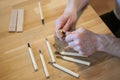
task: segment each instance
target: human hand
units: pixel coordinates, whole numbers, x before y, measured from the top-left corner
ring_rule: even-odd
[[[94,33],[90,31],[83,28],[79,28],[78,30],[71,32],[67,32],[66,35],[65,41],[67,42],[69,46],[73,48],[75,50],[79,52],[79,54],[86,56],[88,56],[92,54],[97,51],[98,47],[97,38],[97,34]]]
[[[61,40],[63,40],[64,37],[61,37],[59,34],[59,30],[62,30],[63,32],[70,31],[75,29],[75,25],[77,21],[77,20],[80,16],[89,2],[89,0],[68,0],[68,3],[65,9],[63,14],[56,20],[56,24],[55,27],[56,25],[56,30],[55,30],[57,37]]]
[[[64,31],[62,32],[72,31],[76,23],[77,19],[77,13],[74,11],[70,12],[64,12],[56,21],[56,30],[55,30],[57,37],[61,40],[62,40],[64,39],[60,36],[59,31],[60,30]]]

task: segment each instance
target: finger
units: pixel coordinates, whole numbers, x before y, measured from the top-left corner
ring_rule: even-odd
[[[77,46],[73,48],[75,51],[79,52],[79,54],[87,57],[89,55],[85,55],[87,54],[82,50],[80,46]]]
[[[85,57],[87,57],[89,56],[84,53],[86,52],[84,52],[80,50],[79,49],[79,54]]]
[[[78,35],[73,32],[70,34],[66,35],[65,40],[66,42],[70,42],[76,39],[78,39]]]
[[[61,36],[59,34],[59,30],[63,28],[66,23],[66,22],[68,18],[67,16],[63,15],[59,17],[56,21],[56,28],[55,33],[56,31],[56,36],[61,40],[63,40]]]
[[[67,30],[68,32],[71,26],[70,23],[71,25],[71,16],[66,23],[63,28],[63,32],[64,30],[66,32]]]
[[[55,32],[58,39],[62,40],[62,39],[59,34],[58,29],[56,29]],[[57,26],[60,27],[60,26],[61,25]]]
[[[68,34],[70,35],[66,35],[65,40],[65,41],[69,43],[70,42],[74,40],[74,36],[76,35],[73,34]]]
[[[66,35],[70,35],[70,34],[74,33],[74,31],[72,32],[66,32]]]
[[[64,15],[60,16],[56,21],[56,27],[57,31],[58,29],[62,29],[66,23],[68,19],[68,17]]]
[[[79,46],[75,46],[73,49],[76,51],[80,51],[81,49],[81,47]]]
[[[87,30],[82,27],[78,28],[80,29],[75,30],[75,33],[78,34],[79,34],[79,38],[83,39],[82,38],[82,36],[83,38]]]
[[[76,22],[70,17],[67,21],[63,28],[64,31],[67,32],[65,31],[70,31],[70,29],[74,26],[72,25]]]
[[[74,41],[72,41],[68,43],[69,46],[74,47],[75,46]]]
[[[74,47],[79,45],[80,47],[80,40],[76,39],[78,40],[75,40],[71,42],[68,43],[68,45]]]

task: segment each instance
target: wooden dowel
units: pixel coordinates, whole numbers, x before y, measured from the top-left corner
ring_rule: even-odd
[[[49,73],[47,69],[43,55],[39,49],[39,56],[41,60],[43,67],[46,78],[49,78]]]
[[[50,42],[49,44],[47,37],[46,40],[45,40],[48,51],[51,59],[51,62],[55,63],[55,60],[52,49],[51,50]]]
[[[52,65],[57,68],[73,76],[77,78],[79,77],[79,74],[76,73],[70,70],[59,65],[55,63],[52,64]]]
[[[35,61],[35,59],[31,48],[29,42],[28,45],[28,51],[33,65],[35,71],[39,70],[38,69],[38,67]]]

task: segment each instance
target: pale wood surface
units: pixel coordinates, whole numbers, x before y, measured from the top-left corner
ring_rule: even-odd
[[[115,0],[90,0],[90,3],[93,8],[94,8],[98,15],[101,15],[111,11],[115,8]]]
[[[18,11],[19,10],[16,9],[12,10],[11,15],[11,17],[9,27],[9,32],[15,32],[16,30],[17,18]]]
[[[18,13],[17,24],[17,30],[15,31],[19,32],[22,32],[23,30],[24,17],[24,9],[18,9]]]
[[[41,62],[39,58],[39,53],[38,51],[40,48],[44,56],[46,63],[51,60],[48,54],[47,48],[44,41],[47,36],[51,44],[55,43],[54,39],[54,35],[55,31],[54,32],[55,27],[54,23],[56,18],[61,15],[65,7],[66,1],[64,0],[41,0],[41,4],[44,16],[45,22],[45,23],[44,27],[41,23],[39,15],[38,0],[1,0],[0,3],[0,54],[0,80],[44,80],[46,79],[44,73]],[[79,58],[82,59],[88,60],[92,62],[92,66],[86,66],[81,64],[77,64],[61,60],[62,59],[56,59],[57,63],[71,70],[80,74],[80,75],[79,79],[78,79],[55,68],[49,64],[46,64],[51,77],[47,80],[120,80],[120,59],[106,54],[104,53],[100,53],[100,52],[95,54],[88,58]],[[104,23],[101,20],[91,6],[88,6],[87,8],[79,20],[77,24],[77,28],[80,26],[84,26],[85,28],[95,32],[98,33],[105,34],[109,34],[111,33]],[[12,9],[17,9],[22,7],[25,11],[24,19],[24,29],[22,33],[9,33],[8,30],[10,20],[11,12]],[[28,53],[27,47],[27,43],[29,42],[31,43],[31,47],[38,65],[38,71],[36,72],[35,73]],[[55,51],[54,46],[53,49]]]

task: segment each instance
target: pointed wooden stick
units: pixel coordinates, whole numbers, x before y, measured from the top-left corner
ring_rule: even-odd
[[[55,60],[52,49],[51,50],[50,42],[49,44],[47,37],[46,40],[45,40],[48,51],[51,59],[51,62],[55,63]]]
[[[43,67],[46,78],[49,78],[49,73],[46,66],[44,58],[41,52],[41,50],[39,50],[39,56],[41,60]]]
[[[52,64],[52,65],[57,68],[73,76],[77,78],[79,77],[79,74],[76,73],[70,70],[59,65],[55,63]]]
[[[35,61],[35,59],[31,48],[29,42],[28,45],[28,51],[33,65],[35,71],[39,70],[38,69],[38,67]]]

